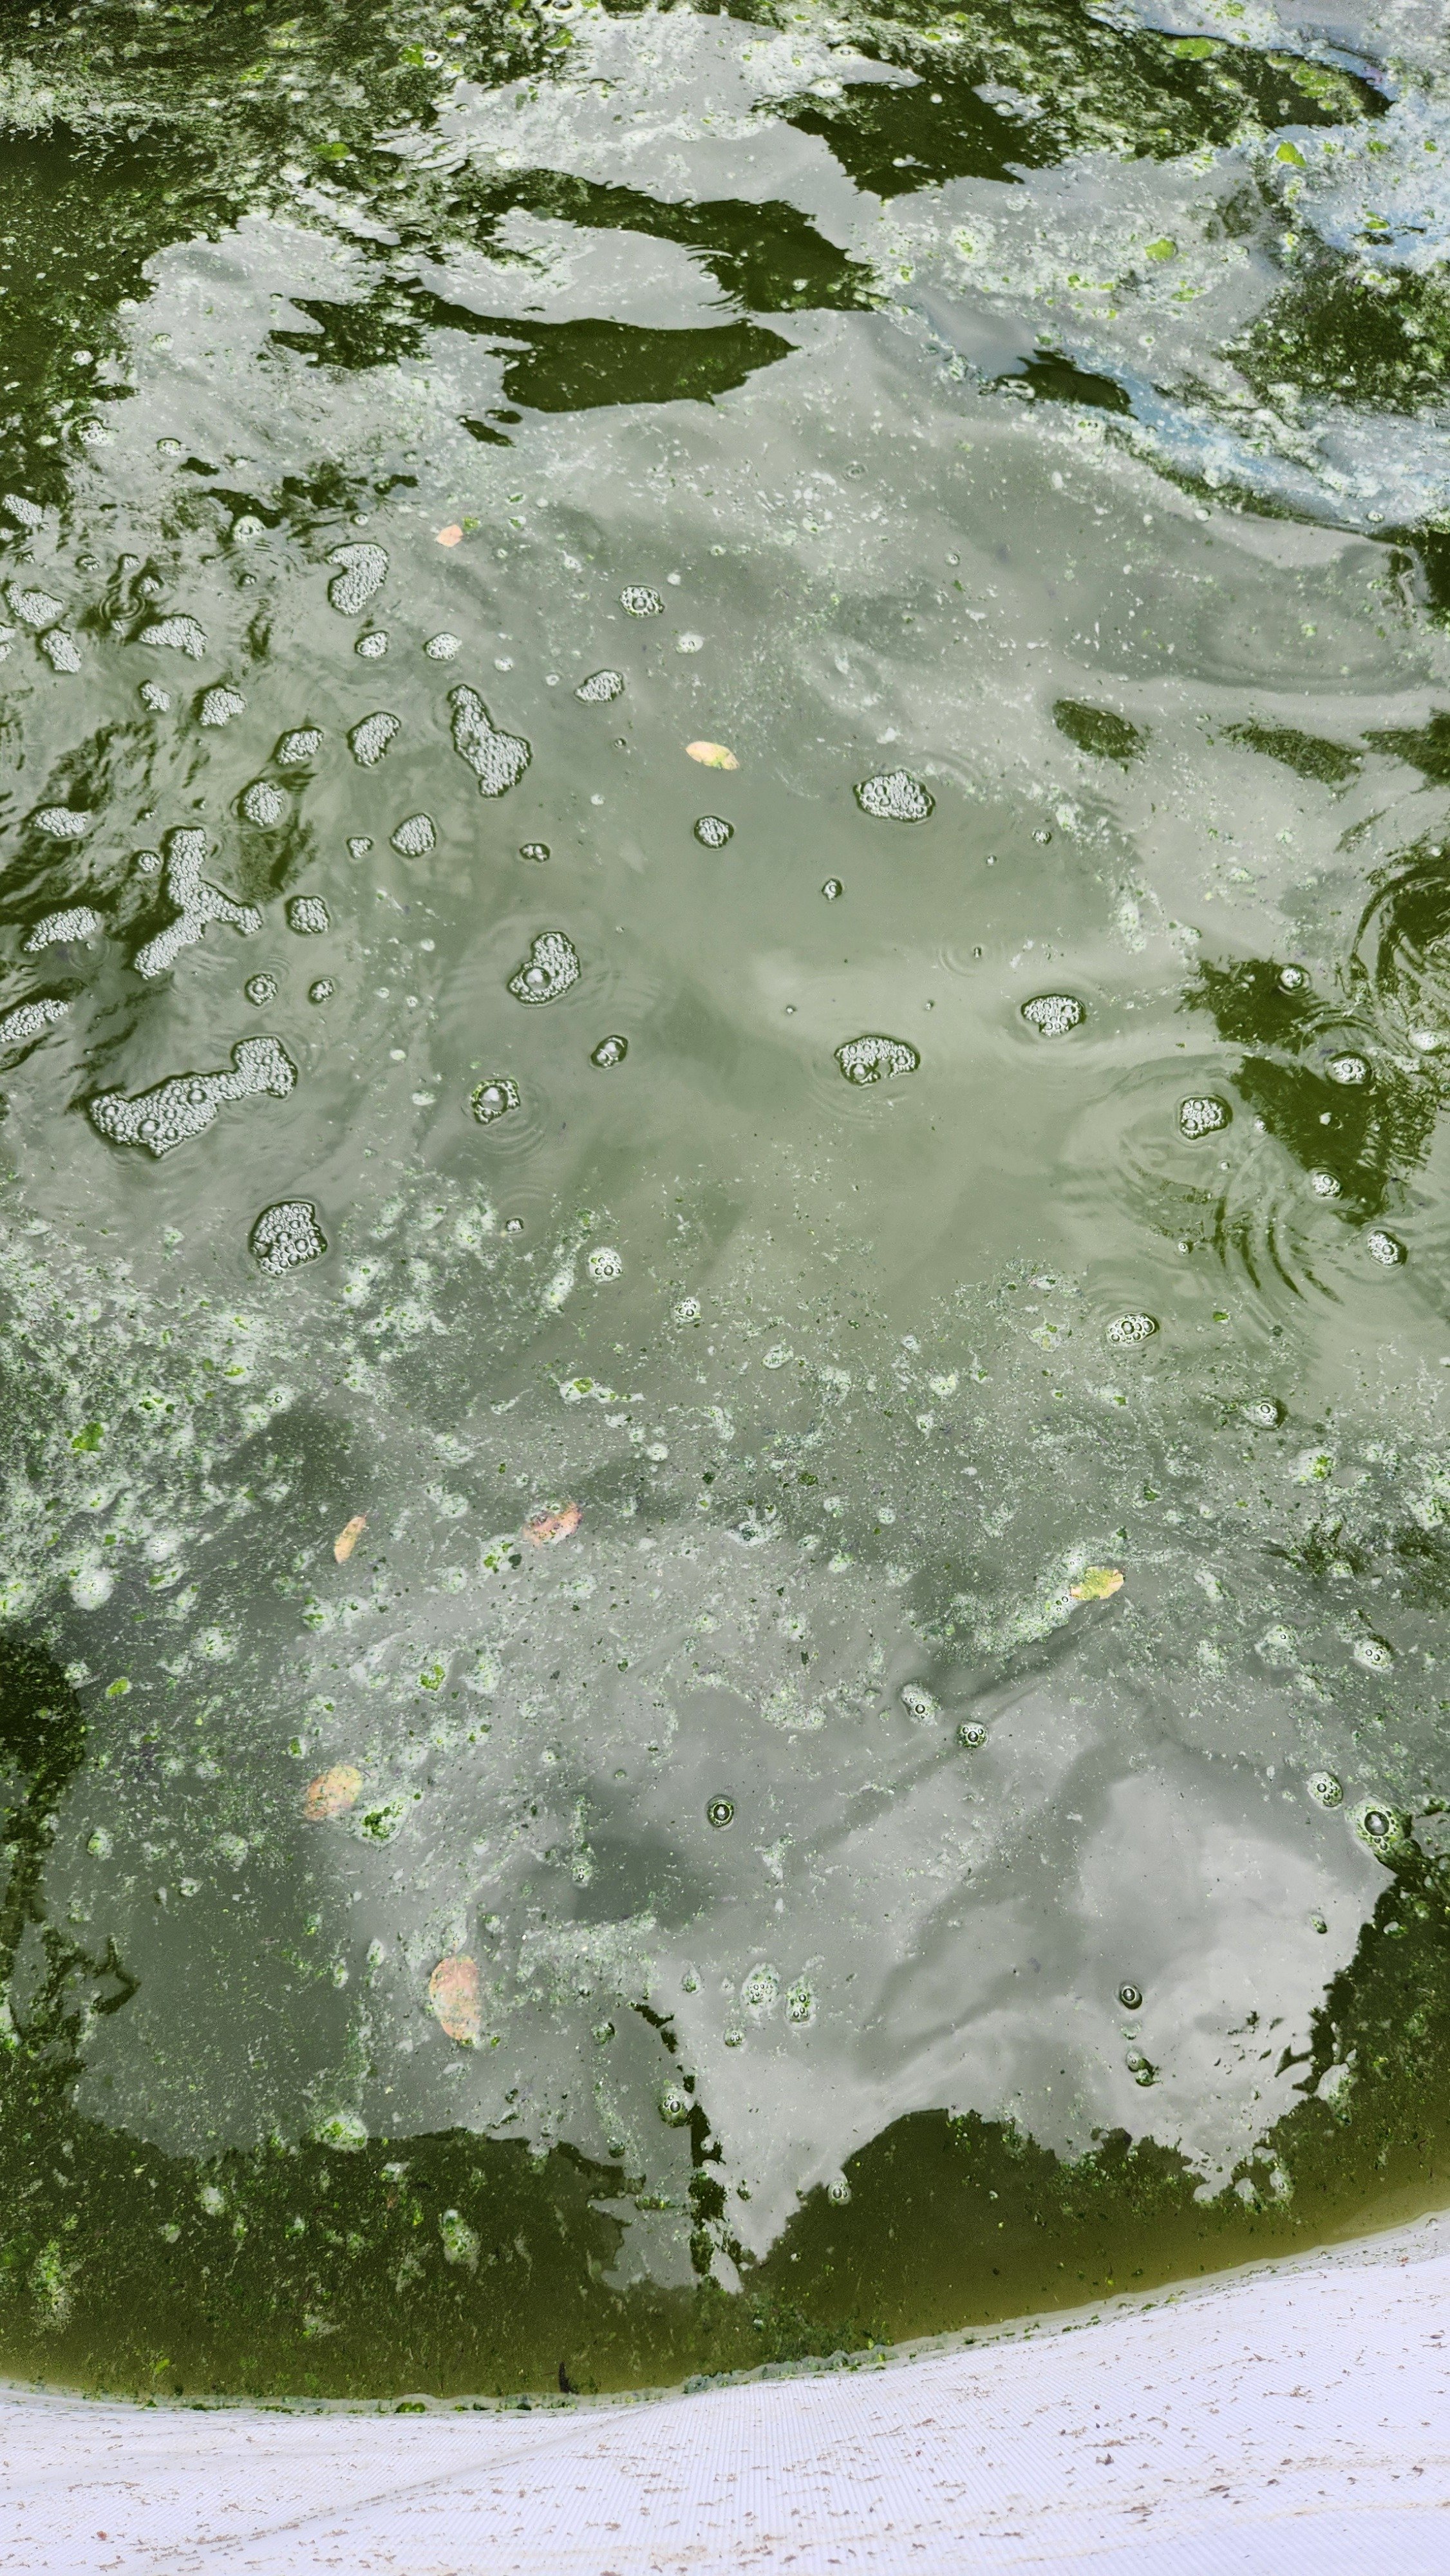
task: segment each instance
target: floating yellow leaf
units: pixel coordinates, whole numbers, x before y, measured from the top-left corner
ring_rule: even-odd
[[[355,1766],[340,1763],[317,1775],[309,1784],[304,1799],[304,1819],[309,1822],[326,1821],[350,1810],[355,1803],[362,1787],[362,1774]]]
[[[359,1538],[367,1526],[366,1515],[355,1515],[350,1519],[334,1541],[333,1551],[336,1563],[344,1563],[351,1555]]]
[[[726,746],[705,740],[697,740],[686,746],[688,756],[693,760],[709,768],[722,771],[736,771],[739,765],[737,758]]]
[[[446,2034],[461,2045],[476,2045],[481,2032],[480,1974],[475,1959],[465,1954],[450,1954],[434,1967],[428,1985],[429,2006]]]
[[[1071,1598],[1081,1601],[1109,1598],[1123,1586],[1124,1574],[1116,1568],[1099,1568],[1089,1567],[1084,1570],[1079,1582],[1071,1587]]]
[[[436,542],[447,548],[451,548],[461,543],[464,531],[458,523],[452,523],[438,531]]]
[[[536,1546],[555,1543],[572,1534],[579,1525],[581,1518],[581,1507],[572,1500],[553,1510],[536,1512],[525,1522],[523,1534]]]

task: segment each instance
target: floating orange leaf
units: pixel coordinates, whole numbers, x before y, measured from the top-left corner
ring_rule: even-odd
[[[573,1533],[579,1525],[582,1516],[580,1504],[570,1501],[553,1510],[536,1512],[525,1522],[523,1534],[537,1547],[558,1542]]]
[[[462,542],[463,528],[455,522],[438,531],[436,542],[447,548],[451,548]]]
[[[345,1563],[350,1556],[367,1525],[366,1515],[359,1514],[352,1517],[334,1541],[333,1551],[336,1563]]]
[[[1123,1586],[1124,1574],[1116,1568],[1090,1568],[1085,1569],[1079,1582],[1071,1587],[1071,1598],[1081,1601],[1109,1598]]]
[[[428,1983],[428,2004],[446,2035],[461,2045],[476,2045],[481,2033],[480,1973],[475,1959],[465,1954],[449,1954],[434,1967]]]
[[[691,759],[709,768],[722,771],[736,771],[740,765],[735,754],[725,746],[706,740],[697,740],[686,745],[687,754]]]
[[[305,1821],[316,1823],[329,1820],[350,1810],[356,1802],[362,1786],[362,1773],[355,1767],[346,1763],[333,1766],[314,1777],[306,1789],[303,1812]]]

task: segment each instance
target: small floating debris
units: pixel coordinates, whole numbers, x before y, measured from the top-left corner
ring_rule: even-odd
[[[347,1812],[354,1806],[362,1788],[362,1772],[351,1764],[336,1764],[316,1775],[309,1783],[304,1796],[303,1817],[309,1823],[325,1822]]]
[[[335,1561],[340,1564],[349,1559],[367,1526],[367,1515],[356,1514],[349,1519],[334,1541],[333,1550]]]
[[[696,740],[686,746],[687,756],[701,765],[718,771],[735,771],[740,766],[736,755],[724,745],[706,740]]]
[[[445,2034],[461,2046],[476,2046],[481,2034],[481,1993],[479,1969],[475,1960],[467,1954],[452,1954],[440,1960],[431,1973],[428,1984],[428,2003]]]
[[[1084,1569],[1077,1582],[1069,1587],[1072,1598],[1080,1602],[1109,1598],[1122,1588],[1125,1577],[1120,1569],[1106,1567],[1089,1567]]]
[[[536,1547],[555,1544],[573,1534],[582,1519],[582,1508],[577,1502],[570,1501],[558,1506],[541,1510],[531,1515],[524,1524],[523,1535]]]
[[[457,523],[451,523],[437,532],[436,542],[447,549],[455,548],[462,540],[464,532],[462,526]]]

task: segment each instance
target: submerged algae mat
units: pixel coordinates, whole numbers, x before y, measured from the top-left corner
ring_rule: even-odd
[[[1306,2245],[1444,2200],[1450,2036],[1446,1105],[1450,1097],[1450,328],[1444,38],[1414,7],[1316,22],[1290,7],[792,11],[93,4],[6,16],[0,60],[0,1167],[1,2368],[87,2387],[373,2397],[622,2388],[966,2327]]]

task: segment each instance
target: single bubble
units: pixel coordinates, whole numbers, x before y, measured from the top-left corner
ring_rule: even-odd
[[[693,826],[694,836],[701,845],[713,850],[724,847],[733,837],[734,826],[723,818],[711,814],[697,818]]]
[[[486,1125],[520,1106],[521,1095],[517,1083],[505,1076],[494,1076],[477,1086],[472,1095],[471,1104],[476,1121]]]
[[[504,1230],[508,1235],[518,1235],[524,1231],[524,1220],[517,1216],[512,1216],[505,1221]]]
[[[682,2126],[689,2121],[692,2107],[690,2096],[679,2082],[666,2083],[660,2094],[658,2104],[660,2118],[668,2125],[673,2127]]]
[[[903,1707],[908,1715],[917,1723],[929,1723],[938,1714],[938,1702],[930,1691],[918,1683],[909,1682],[901,1686],[899,1696]]]
[[[1356,1639],[1351,1650],[1355,1661],[1368,1670],[1381,1671],[1389,1669],[1396,1660],[1393,1648],[1383,1639],[1370,1634]]]
[[[262,1269],[277,1277],[300,1265],[320,1257],[328,1247],[318,1222],[313,1202],[280,1202],[263,1211],[254,1224],[250,1239],[251,1248]]]
[[[675,647],[677,654],[690,655],[697,653],[703,649],[705,640],[701,634],[685,631],[677,637]]]
[[[1231,1122],[1231,1110],[1228,1103],[1213,1094],[1186,1097],[1179,1103],[1178,1122],[1181,1133],[1190,1141],[1225,1130]]]
[[[1126,1981],[1118,1988],[1118,2000],[1123,2009],[1131,2013],[1136,2013],[1141,2009],[1143,2001],[1142,1989],[1131,1982]]]
[[[1080,1026],[1086,1016],[1084,1005],[1074,996],[1067,994],[1044,994],[1032,998],[1022,1005],[1021,1016],[1042,1037],[1053,1039],[1065,1036]]]
[[[1287,964],[1281,969],[1277,980],[1279,989],[1286,993],[1300,990],[1307,981],[1305,970],[1301,967],[1293,964]]]
[[[665,603],[659,593],[651,588],[641,585],[629,585],[620,593],[620,603],[630,615],[638,617],[653,617],[663,613]]]
[[[1284,1408],[1272,1397],[1261,1397],[1246,1401],[1240,1408],[1244,1418],[1252,1425],[1259,1428],[1276,1428],[1284,1419]]]
[[[698,1321],[702,1313],[701,1299],[689,1294],[676,1302],[672,1310],[674,1320],[681,1323]]]
[[[1155,1318],[1144,1312],[1130,1312],[1116,1318],[1106,1327],[1106,1338],[1117,1346],[1132,1346],[1145,1342],[1159,1331],[1159,1325]]]
[[[270,973],[259,973],[248,980],[244,987],[245,998],[256,1007],[267,1007],[275,1000],[278,990],[278,979]]]
[[[546,863],[550,856],[550,846],[542,842],[529,842],[520,846],[518,855],[521,859],[535,863]]]
[[[601,1246],[589,1253],[586,1265],[590,1275],[596,1282],[609,1282],[619,1278],[623,1272],[624,1265],[621,1254],[614,1248]]]
[[[848,2204],[851,2198],[850,2185],[844,2176],[835,2176],[826,2186],[827,2199],[834,2205],[841,2206]]]
[[[907,1042],[881,1034],[870,1034],[846,1043],[835,1051],[835,1060],[845,1078],[856,1086],[868,1086],[887,1078],[915,1073],[921,1061],[918,1051]]]
[[[727,1828],[733,1823],[736,1812],[734,1802],[728,1797],[721,1795],[711,1799],[707,1805],[706,1812],[707,1822],[718,1831]]]
[[[1403,1821],[1394,1810],[1368,1801],[1357,1812],[1354,1819],[1355,1828],[1361,1839],[1373,1846],[1381,1848],[1398,1844],[1404,1837]]]
[[[861,809],[871,817],[899,822],[919,822],[928,818],[934,809],[934,799],[922,782],[902,768],[873,776],[855,786],[854,793]]]
[[[623,1062],[628,1052],[627,1040],[621,1035],[615,1034],[604,1037],[591,1052],[590,1061],[597,1069],[610,1069]]]
[[[1325,1198],[1334,1198],[1341,1195],[1341,1184],[1335,1176],[1327,1171],[1321,1169],[1310,1172],[1309,1178],[1312,1191],[1318,1196]]]
[[[606,2019],[593,2026],[591,2035],[597,2045],[606,2045],[616,2036],[615,2025]]]
[[[1398,1266],[1404,1263],[1407,1257],[1404,1245],[1385,1230],[1376,1228],[1371,1230],[1366,1237],[1366,1247],[1373,1259],[1383,1266]]]
[[[611,702],[624,692],[624,677],[613,669],[603,669],[591,675],[575,688],[574,695],[581,703],[598,704]]]
[[[967,1721],[960,1725],[957,1731],[957,1740],[964,1749],[976,1751],[986,1744],[988,1731],[980,1721]]]
[[[1366,1059],[1354,1053],[1345,1053],[1330,1059],[1326,1066],[1326,1073],[1330,1080],[1343,1087],[1361,1086],[1368,1082],[1371,1070]]]
[[[1339,1806],[1343,1799],[1343,1787],[1337,1776],[1326,1770],[1318,1770],[1307,1776],[1306,1785],[1309,1794],[1322,1808],[1331,1809]]]
[[[828,902],[834,902],[842,896],[844,889],[842,881],[836,878],[830,878],[823,883],[821,890],[822,894]]]

